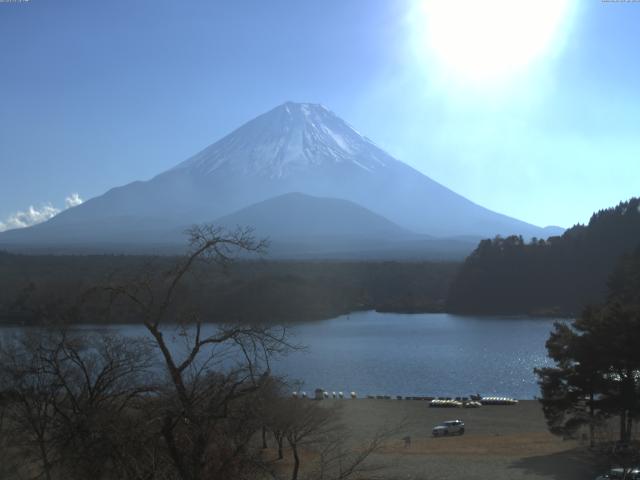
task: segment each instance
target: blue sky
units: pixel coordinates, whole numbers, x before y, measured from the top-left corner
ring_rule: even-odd
[[[569,225],[587,221],[591,213],[640,193],[640,8],[640,3],[573,2],[545,51],[511,77],[480,86],[451,76],[424,43],[430,20],[417,12],[420,0],[392,2],[378,0],[313,2],[113,0],[102,2],[33,0],[0,4],[0,221],[31,205],[64,208],[65,198],[76,192],[86,199],[133,180],[147,179],[181,161],[258,114],[288,100],[323,103],[397,158],[483,206],[540,225]],[[511,22],[496,13],[491,21]]]

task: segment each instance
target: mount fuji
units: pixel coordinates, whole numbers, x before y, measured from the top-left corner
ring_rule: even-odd
[[[544,229],[489,210],[470,201],[388,154],[323,105],[287,102],[257,117],[185,161],[147,181],[138,181],[113,189],[78,206],[65,211],[46,222],[29,228],[0,233],[0,245],[38,246],[143,245],[176,244],[183,241],[182,231],[191,224],[221,220],[221,224],[250,219],[254,220],[257,235],[292,241],[306,232],[308,237],[345,237],[344,225],[352,225],[347,236],[352,239],[379,239],[387,242],[415,242],[454,237],[474,238],[518,234],[528,237],[544,237],[558,233],[558,229]],[[323,218],[311,231],[310,226],[316,218]],[[295,215],[291,214],[291,204],[297,204]]]

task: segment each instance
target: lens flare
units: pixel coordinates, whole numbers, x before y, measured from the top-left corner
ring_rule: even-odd
[[[571,0],[420,0],[410,14],[416,53],[431,66],[437,66],[440,74],[449,80],[472,84],[493,84],[502,82],[527,70],[532,63],[542,60],[560,49],[576,4]]]

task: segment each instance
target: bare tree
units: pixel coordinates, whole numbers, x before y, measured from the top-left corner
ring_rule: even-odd
[[[13,478],[15,475],[16,464],[15,459],[15,455],[12,455],[12,449],[14,448],[11,441],[11,436],[8,428],[7,413],[7,406],[10,400],[10,392],[0,392],[0,478]],[[3,378],[0,378],[0,383],[2,383]]]
[[[254,429],[262,427],[246,415],[247,410],[239,407],[243,401],[262,388],[269,376],[269,360],[272,355],[282,353],[291,347],[286,341],[286,329],[224,322],[224,319],[201,318],[201,313],[188,304],[181,302],[181,289],[188,276],[195,276],[200,266],[213,264],[226,269],[237,253],[262,253],[267,243],[254,239],[251,229],[239,229],[231,233],[212,226],[201,226],[190,229],[190,252],[172,269],[163,273],[149,271],[134,281],[124,285],[112,285],[108,287],[113,302],[124,299],[152,337],[163,358],[171,387],[165,391],[166,406],[162,415],[160,430],[169,455],[179,477],[184,480],[198,480],[207,476],[240,475],[241,468],[252,463],[237,461],[241,456],[246,455]],[[170,339],[176,335],[184,339],[183,352],[178,351],[176,343]],[[214,325],[203,325],[203,320],[214,321]],[[172,337],[166,335],[172,329]]]
[[[264,417],[270,430],[278,442],[279,459],[283,459],[282,450],[282,439],[286,440],[293,457],[293,465],[289,476],[293,480],[301,478],[302,465],[303,451],[311,458],[304,470],[304,478],[312,480],[344,480],[357,474],[365,473],[369,474],[381,468],[370,463],[370,456],[382,449],[390,439],[403,429],[403,424],[385,427],[376,432],[372,438],[363,443],[355,441],[341,422],[342,410],[338,404],[327,402],[280,396],[269,400]]]
[[[52,470],[58,459],[53,447],[53,434],[57,413],[56,405],[62,388],[46,372],[44,363],[38,352],[38,344],[34,335],[25,335],[15,341],[5,341],[0,351],[0,380],[5,389],[3,393],[6,411],[7,433],[13,436],[21,454],[30,462],[36,462],[36,467],[47,480],[51,480]]]
[[[67,478],[86,478],[92,475],[99,476],[114,460],[113,454],[119,445],[116,425],[131,403],[150,388],[141,381],[144,374],[148,373],[149,353],[139,341],[111,335],[92,335],[45,330],[27,333],[6,342],[0,350],[0,374],[6,390],[7,427],[18,441],[24,455],[37,461],[37,465],[30,468],[50,480],[54,471],[64,472]]]
[[[85,478],[98,475],[122,458],[117,454],[123,445],[121,433],[125,424],[129,425],[137,420],[139,403],[155,390],[151,366],[152,358],[148,343],[142,340],[107,334],[79,335],[69,336],[63,333],[56,343],[42,352],[47,371],[63,389],[63,396],[59,405],[56,437],[63,459],[63,466]]]
[[[403,427],[399,425],[394,427],[389,427],[378,430],[370,440],[363,444],[357,444],[351,440],[345,427],[332,430],[320,443],[319,454],[315,467],[308,477],[311,480],[344,480],[357,474],[366,473],[370,479],[373,472],[381,470],[383,466],[370,463],[370,457],[384,448],[388,441],[394,437]]]
[[[28,461],[29,474],[46,478],[120,478],[128,480],[198,480],[208,478],[256,479],[275,472],[279,463],[266,461],[258,440],[261,433],[265,447],[267,430],[273,433],[282,460],[285,440],[293,456],[292,480],[300,476],[302,452],[311,452],[319,461],[305,465],[305,473],[319,480],[341,480],[365,469],[365,460],[383,444],[380,435],[362,448],[350,449],[338,424],[335,410],[315,401],[287,398],[283,381],[271,376],[270,359],[295,347],[288,343],[286,329],[206,318],[190,296],[199,276],[213,265],[225,269],[237,254],[262,252],[266,243],[255,240],[248,229],[228,233],[208,225],[190,230],[190,252],[168,271],[149,265],[132,278],[91,289],[76,306],[58,313],[55,303],[42,316],[64,321],[103,313],[141,322],[151,337],[146,341],[105,334],[44,330],[24,335],[0,347],[0,382],[7,391],[0,397],[0,432],[12,431]],[[159,378],[158,358],[163,366],[164,378]]]
[[[278,459],[281,460],[285,457],[283,452],[284,446],[285,436],[291,420],[288,411],[289,399],[275,397],[270,400],[262,416],[266,424],[267,429],[271,432],[276,442],[278,454]]]
[[[285,437],[292,451],[294,462],[291,480],[297,480],[300,466],[300,448],[304,446],[308,446],[319,442],[332,426],[332,422],[335,418],[333,409],[320,407],[317,402],[309,400],[299,399],[288,399],[287,409],[289,421],[285,428]]]

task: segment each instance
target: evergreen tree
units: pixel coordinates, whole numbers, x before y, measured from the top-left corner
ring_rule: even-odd
[[[604,306],[587,308],[573,324],[557,323],[546,344],[549,355],[556,363],[556,367],[536,369],[541,389],[543,409],[550,429],[553,433],[566,435],[574,433],[579,427],[586,424],[591,426],[592,442],[594,421],[599,417],[617,416],[620,421],[619,440],[625,442],[630,440],[633,422],[640,412],[640,247],[634,254],[624,257],[611,277],[609,294]]]

